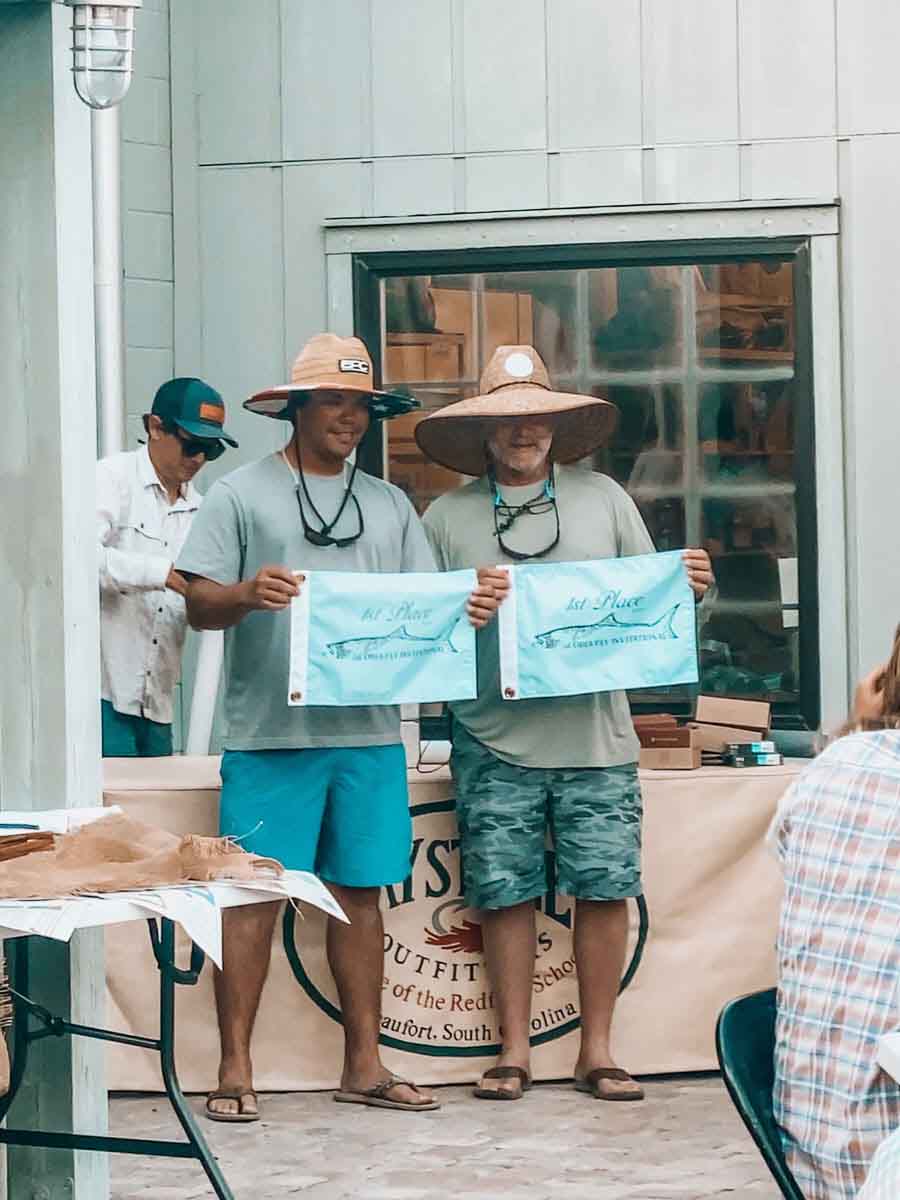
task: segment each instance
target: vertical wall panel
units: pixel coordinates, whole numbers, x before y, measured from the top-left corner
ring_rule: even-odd
[[[740,0],[741,137],[752,139],[802,137],[835,133],[835,37],[833,5],[817,0]]]
[[[137,143],[125,142],[122,149],[123,165],[123,204],[126,209],[148,212],[172,213],[171,167],[171,156],[169,148]]]
[[[484,212],[544,208],[548,205],[546,155],[529,154],[480,155],[469,158],[466,164],[466,210],[472,212]]]
[[[749,187],[745,188],[748,199],[759,200],[784,199],[834,199],[837,194],[837,147],[834,139],[827,139],[756,143],[749,149]]]
[[[285,244],[285,368],[309,337],[328,328],[326,307],[327,293],[323,226],[326,219],[359,216],[364,208],[364,169],[356,162],[296,165],[285,168],[284,176]]]
[[[157,388],[174,374],[173,351],[165,348],[150,348],[129,346],[126,351],[126,391],[128,418],[127,433],[129,448],[135,448],[137,439],[144,436],[141,415],[150,411],[151,404]]]
[[[165,281],[129,279],[125,281],[125,318],[128,331],[128,342],[131,347],[165,349],[171,351],[173,342],[173,297],[171,285]]]
[[[655,186],[654,195],[645,197],[646,202],[669,204],[734,201],[740,199],[740,181],[737,145],[700,145],[683,147],[659,147],[654,154],[654,172]]]
[[[900,47],[900,6],[891,0],[837,0],[838,90],[838,108],[841,133],[900,132],[900,87],[897,80],[898,54]]]
[[[244,0],[192,0],[195,10],[199,159],[200,163],[253,162],[278,160],[281,148],[279,90],[280,61],[278,0],[254,0],[251,6]]]
[[[135,71],[145,76],[168,79],[169,75],[169,28],[168,5],[164,0],[153,6],[145,5],[135,13]]]
[[[897,475],[897,448],[900,444],[900,407],[893,401],[897,377],[897,314],[900,309],[900,240],[896,236],[896,186],[900,173],[900,135],[852,139],[841,172],[844,187],[842,221],[843,320],[845,404],[849,471],[848,488],[851,611],[856,612],[857,669],[870,670],[887,656],[900,607],[900,556],[896,553]]]
[[[170,101],[168,80],[141,76],[136,73],[122,106],[122,135],[124,140],[162,145],[170,145]]]
[[[376,160],[374,164],[374,215],[423,215],[452,212],[454,205],[454,168],[452,158],[425,157],[421,158],[392,158]]]
[[[610,149],[564,152],[559,155],[559,184],[557,202],[560,207],[596,207],[640,204],[642,200],[642,179],[641,150]]]
[[[593,0],[550,0],[550,28],[551,88],[555,88],[558,147],[563,148],[590,147],[610,147],[641,143],[641,65],[640,0],[606,0],[602,5]]]
[[[452,151],[452,112],[453,108],[451,58],[452,48],[450,0],[373,0],[373,148],[375,156],[386,155],[439,154]]]
[[[738,131],[737,13],[734,0],[689,0],[680,4],[667,0],[644,0],[645,23],[643,36],[647,41],[645,59],[650,76],[645,82],[648,109],[645,139],[649,142],[680,142],[736,140]]]
[[[124,221],[124,266],[126,277],[173,281],[173,222],[170,214],[143,213],[126,213]]]
[[[462,68],[465,92],[465,145],[469,152],[538,149],[546,147],[545,13],[543,0],[463,0],[464,62]]]
[[[371,114],[370,77],[369,8],[367,0],[282,0],[283,53],[282,58],[283,126],[283,157],[288,160],[370,156],[369,134]],[[414,74],[407,63],[407,78]]]
[[[228,407],[229,427],[241,443],[241,458],[254,457],[247,449],[260,442],[259,417],[241,410],[241,403],[255,389],[284,380],[283,343],[283,271],[281,169],[265,168],[206,169],[200,172],[201,252],[204,324],[204,370],[209,382],[222,392]]]

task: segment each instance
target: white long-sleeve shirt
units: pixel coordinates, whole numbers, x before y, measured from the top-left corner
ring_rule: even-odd
[[[184,598],[164,585],[202,499],[192,484],[185,485],[175,503],[171,504],[151,462],[146,446],[135,451],[120,453],[97,462],[97,515],[101,620],[101,695],[116,711],[164,723],[172,722],[173,693],[179,674],[187,622]]]

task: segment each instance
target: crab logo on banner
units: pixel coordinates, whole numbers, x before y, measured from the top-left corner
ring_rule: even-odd
[[[412,807],[414,834],[411,875],[404,884],[386,888],[382,907],[385,927],[382,1041],[407,1052],[443,1056],[490,1056],[500,1050],[496,1007],[483,956],[482,930],[478,913],[468,908],[462,896],[458,836],[453,799]],[[558,1038],[576,1028],[580,1019],[572,940],[572,902],[551,892],[537,904],[537,953],[533,977],[532,1043],[539,1044]],[[309,927],[320,916],[310,911],[300,936],[289,949],[295,974],[309,997],[331,1018],[340,1021],[339,999],[323,952],[306,954],[304,947],[325,943]],[[548,851],[549,878],[553,878],[553,855]]]

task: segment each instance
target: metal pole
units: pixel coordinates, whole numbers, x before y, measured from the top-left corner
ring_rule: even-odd
[[[102,457],[124,450],[126,443],[126,419],[124,377],[124,337],[120,114],[119,106],[91,110],[92,172],[93,183],[94,271],[96,365],[98,429],[98,454]]]

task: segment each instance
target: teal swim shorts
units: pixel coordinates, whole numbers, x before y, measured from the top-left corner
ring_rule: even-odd
[[[559,892],[581,899],[616,900],[641,895],[641,836],[642,802],[636,764],[603,768],[524,768],[503,761],[454,721],[451,768],[455,784],[466,903],[475,908],[502,909],[536,898],[548,892],[545,847],[547,829],[551,831],[556,861],[556,887]]]
[[[327,882],[354,888],[370,888],[403,882],[410,874],[412,836],[404,746],[398,744],[382,746],[320,748],[224,752],[221,765],[220,834],[234,838],[247,851],[279,860],[286,868],[312,872]]]

